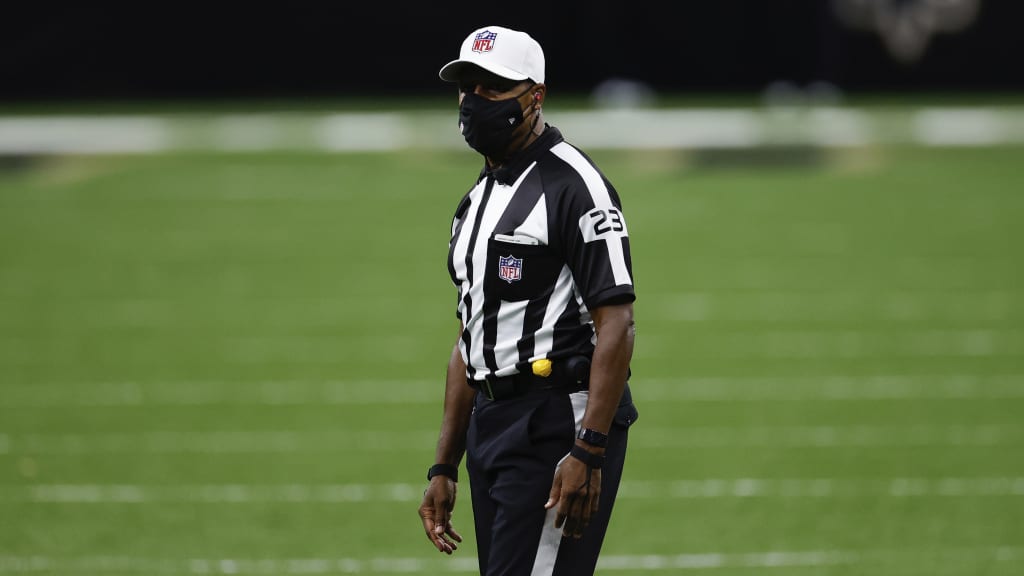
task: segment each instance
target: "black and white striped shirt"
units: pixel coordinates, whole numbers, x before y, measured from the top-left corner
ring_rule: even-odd
[[[489,375],[502,376],[529,371],[530,362],[541,358],[555,360],[579,353],[592,354],[596,339],[590,310],[605,304],[630,302],[635,300],[627,226],[616,190],[586,155],[565,141],[557,129],[548,125],[542,135],[508,165],[492,172],[485,169],[459,204],[452,225],[448,262],[449,272],[458,292],[457,314],[464,324],[460,347],[469,379],[482,380]]]

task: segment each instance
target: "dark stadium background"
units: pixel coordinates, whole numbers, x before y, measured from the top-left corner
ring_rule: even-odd
[[[462,37],[480,25],[497,24],[526,29],[547,49],[549,83],[563,92],[586,92],[607,77],[623,77],[644,81],[660,92],[692,93],[753,92],[777,80],[803,84],[822,80],[850,93],[909,91],[914,92],[1016,91],[1024,87],[1017,30],[1024,19],[1024,4],[1013,0],[983,0],[977,20],[960,34],[933,34],[924,57],[912,65],[895,62],[876,33],[849,29],[838,22],[831,2],[824,0],[719,0],[698,2],[368,2],[235,4],[227,3],[142,3],[135,5],[77,3],[72,5],[18,4],[8,6],[0,43],[4,56],[0,100],[14,102],[51,100],[388,96],[438,93],[437,68],[456,54]],[[897,9],[928,0],[888,0]]]

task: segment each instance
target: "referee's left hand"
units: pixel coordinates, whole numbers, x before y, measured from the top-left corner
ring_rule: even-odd
[[[545,505],[546,510],[558,506],[555,522],[555,528],[562,528],[563,537],[581,538],[592,517],[598,512],[601,483],[601,469],[590,469],[589,479],[587,464],[572,456],[567,456],[556,469],[548,501]]]
[[[455,482],[443,475],[434,476],[425,492],[419,511],[427,537],[440,551],[449,554],[458,548],[457,543],[462,543],[462,537],[455,530],[451,524],[451,518],[455,503],[457,487]]]

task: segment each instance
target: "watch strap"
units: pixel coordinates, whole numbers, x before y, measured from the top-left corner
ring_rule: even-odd
[[[430,481],[435,476],[441,475],[446,476],[454,482],[458,483],[458,467],[451,464],[438,463],[433,465],[428,469],[427,480]]]
[[[570,455],[583,462],[590,469],[601,469],[605,461],[605,456],[591,453],[581,446],[575,445],[571,448]]]

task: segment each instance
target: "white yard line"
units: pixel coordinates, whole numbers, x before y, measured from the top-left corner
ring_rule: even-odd
[[[0,454],[40,455],[157,454],[242,454],[360,452],[402,452],[430,450],[436,442],[437,431],[424,429],[411,431],[317,430],[183,431],[156,431],[124,433],[0,434]],[[630,433],[630,446],[635,449],[759,447],[769,449],[832,447],[896,447],[937,446],[941,447],[1024,446],[1024,425],[1000,425],[966,426],[949,425],[945,426],[858,426],[688,427],[666,428],[638,427]]]
[[[1024,426],[987,426],[852,426],[846,427],[816,426],[737,427],[651,428],[639,426],[631,431],[629,440],[631,448],[698,448],[747,447],[780,448],[835,447],[938,446],[977,446],[1024,445]]]
[[[117,573],[258,574],[401,573],[472,573],[478,571],[477,560],[471,556],[446,558],[425,554],[420,557],[345,558],[341,557],[273,558],[153,558],[131,556],[54,557],[42,555],[20,556],[0,556],[0,574],[30,573]],[[605,571],[645,572],[650,571],[750,568],[822,567],[841,565],[854,565],[883,569],[895,563],[898,569],[908,562],[920,567],[920,558],[928,558],[928,566],[950,563],[960,566],[971,564],[1014,563],[1024,559],[1024,547],[988,547],[931,549],[785,550],[741,553],[711,552],[702,553],[605,555],[599,559],[598,570]]]
[[[879,400],[952,399],[964,400],[979,399],[1009,399],[1024,398],[1024,375],[1016,374],[984,376],[947,374],[932,376],[878,375],[868,376],[854,376],[739,378],[716,377],[684,379],[640,379],[633,386],[635,396],[651,401],[756,401],[792,401],[815,400],[843,401]]]
[[[1006,361],[1024,358],[1024,330],[1011,327],[992,328],[975,326],[950,329],[859,330],[853,329],[754,329],[745,325],[737,325],[728,331],[714,330],[692,342],[668,332],[644,334],[638,341],[635,357],[638,361],[694,356],[707,359],[745,361],[772,360],[829,360],[966,359],[994,358]],[[412,363],[426,352],[422,340],[406,333],[353,344],[345,339],[327,339],[316,337],[269,336],[228,338],[217,343],[213,355],[224,364],[261,365],[276,359],[307,364],[344,364],[346,356],[338,349],[349,348],[349,358],[359,358],[366,362]],[[67,360],[39,355],[37,338],[23,337],[0,337],[0,363],[31,364],[50,364]],[[404,350],[408,354],[396,359],[385,352],[394,349]],[[681,314],[693,316],[703,314],[698,309],[685,309]]]
[[[138,154],[162,152],[171,148],[169,123],[166,119],[154,116],[14,116],[0,118],[0,153],[15,154],[41,154],[54,153],[77,154],[131,153]]]
[[[687,292],[644,294],[646,307],[661,312],[666,319],[683,322],[728,321],[748,324],[848,322],[852,318],[879,319],[903,323],[924,321],[999,322],[1024,317],[1024,293],[1005,291],[979,291],[945,292],[909,291],[899,292],[845,291],[807,292],[771,290],[747,291]]]
[[[719,359],[861,359],[884,358],[953,358],[1024,357],[1024,331],[1013,328],[989,329],[985,328],[967,329],[890,331],[835,329],[754,330],[740,326],[729,332],[714,331],[702,338],[699,354],[703,357]],[[644,358],[677,358],[687,344],[677,337],[663,334],[648,334],[642,342],[638,339],[637,354]]]
[[[839,328],[754,330],[750,325],[737,325],[729,331],[716,330],[703,335],[692,353],[704,358],[745,360],[774,359],[808,360],[813,359],[852,359],[1024,358],[1024,330],[1013,327],[993,328],[978,326],[949,329],[919,329],[863,330]],[[344,363],[345,356],[339,356],[339,346],[353,348],[352,356],[371,361],[408,363],[422,356],[425,350],[420,337],[402,334],[353,343],[345,339],[325,339],[320,337],[272,336],[226,338],[219,342],[214,353],[220,361],[230,364],[262,364],[276,358],[315,364]],[[636,358],[678,358],[694,345],[670,332],[646,333],[637,343]],[[0,361],[52,363],[54,359],[37,355],[38,340],[28,337],[0,337]],[[396,349],[404,350],[409,354],[397,359],[384,353]],[[686,309],[682,313],[686,315],[701,314],[696,310]]]
[[[443,396],[443,379],[431,380],[272,381],[252,382],[199,381],[58,383],[48,384],[6,384],[0,399],[0,409],[12,407],[113,406],[305,405],[435,404]],[[637,376],[632,383],[635,397],[647,402],[693,401],[725,401],[729,402],[827,400],[831,401],[921,399],[1024,399],[1024,374],[979,375],[965,374],[938,374],[934,375],[881,375],[861,376],[839,375],[815,377],[689,377],[668,379]]]
[[[924,146],[988,146],[1024,143],[1024,111],[1018,106],[917,108],[878,110],[828,106],[791,107],[570,110],[559,112],[552,121],[586,149],[730,149],[785,145],[847,148],[890,143],[906,143]],[[388,112],[205,114],[102,115],[27,115],[0,117],[0,152],[46,154],[91,153],[154,153],[184,150],[245,152],[326,150],[335,152],[390,151],[406,149],[465,150],[465,144],[451,128],[452,115],[450,111]]]
[[[97,504],[122,504],[181,503],[206,504],[301,503],[329,504],[373,502],[417,502],[422,496],[423,484],[393,483],[389,484],[332,484],[314,485],[292,484],[272,485],[232,484],[179,485],[96,484],[47,484],[5,485],[0,488],[0,503]],[[625,499],[654,499],[663,500],[741,498],[859,498],[962,497],[1024,497],[1024,477],[1004,477],[948,478],[794,478],[786,479],[764,478],[700,479],[661,481],[623,481],[618,497]]]

